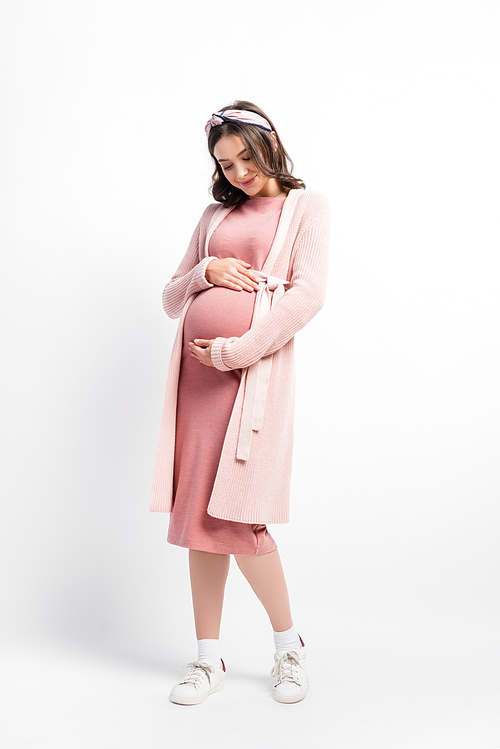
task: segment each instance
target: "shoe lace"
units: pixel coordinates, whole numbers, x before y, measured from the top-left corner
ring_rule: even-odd
[[[193,661],[183,666],[183,668],[189,668],[191,669],[183,680],[178,684],[192,684],[196,687],[201,686],[201,685],[206,677],[210,682],[210,673],[215,673],[215,668],[210,662]]]
[[[299,665],[300,657],[296,651],[284,651],[276,661],[271,672],[271,676],[278,677],[278,683],[286,682],[298,684],[300,687],[300,678],[299,673],[300,663]]]

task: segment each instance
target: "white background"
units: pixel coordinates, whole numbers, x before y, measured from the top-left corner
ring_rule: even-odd
[[[494,749],[500,745],[499,628],[499,260],[500,4],[493,0],[336,0],[172,3],[158,0],[2,0],[0,23],[0,173],[2,277],[2,520],[1,525],[2,747],[76,748],[313,746],[343,749]],[[147,512],[168,357],[176,326],[161,310],[160,297],[210,196],[204,125],[211,113],[237,98],[249,99],[269,113],[307,186],[327,194],[332,208],[331,273],[327,306],[298,337],[296,443],[291,525],[271,529],[278,541],[288,578],[296,624],[307,642],[313,687],[301,705],[280,706],[271,699],[272,635],[265,614],[236,568],[231,569],[221,638],[230,676],[224,692],[188,711],[168,703],[168,691],[196,652],[185,550],[165,544],[168,517]]]

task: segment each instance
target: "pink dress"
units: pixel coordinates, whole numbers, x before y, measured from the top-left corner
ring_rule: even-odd
[[[187,343],[197,338],[210,339],[243,335],[250,327],[256,295],[252,292],[232,290],[215,286],[197,294],[185,317],[182,359],[178,390],[174,471],[174,500],[167,540],[172,544],[208,552],[228,554],[261,554],[271,552],[277,548],[266,526],[227,521],[208,515],[207,510],[227,428],[241,377],[241,370],[222,371],[203,365],[190,355]],[[272,245],[285,198],[251,198],[229,213],[216,229],[210,239],[209,254],[219,258],[234,257],[247,262],[256,270],[261,270]]]

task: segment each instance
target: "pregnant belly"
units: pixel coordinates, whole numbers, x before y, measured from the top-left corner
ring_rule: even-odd
[[[250,328],[256,296],[255,292],[235,291],[222,287],[215,286],[198,294],[190,306],[185,319],[184,328],[184,344],[197,338],[212,339],[219,337],[240,337]]]

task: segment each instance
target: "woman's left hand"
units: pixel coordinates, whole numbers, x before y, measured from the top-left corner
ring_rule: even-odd
[[[205,339],[195,339],[194,342],[189,342],[188,346],[192,356],[197,359],[201,363],[210,367],[214,367],[211,358],[211,349],[214,339],[209,340]]]

